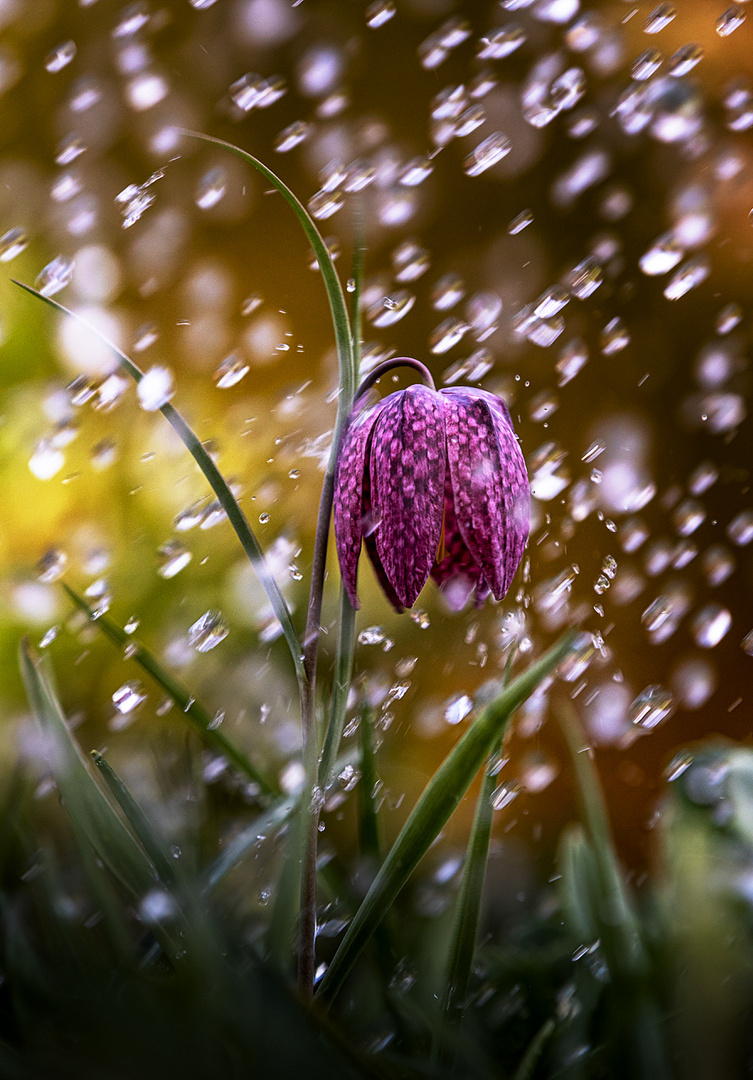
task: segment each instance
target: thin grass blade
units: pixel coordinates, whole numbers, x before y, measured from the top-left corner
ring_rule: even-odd
[[[210,485],[227,516],[265,591],[289,647],[299,682],[305,681],[301,649],[287,604],[277,583],[268,566],[262,549],[239,504],[225,480],[196,434],[182,415],[171,403],[167,402],[160,410],[176,432]],[[13,283],[54,309],[83,325],[111,351],[124,371],[138,384],[145,374],[119,347],[80,315],[25,283],[13,279]]]
[[[486,764],[481,781],[455,913],[455,917],[448,956],[448,964],[442,1005],[443,1017],[440,1032],[460,1022],[468,992],[480,916],[494,812],[492,797],[497,782],[494,762],[501,749],[502,740],[498,739]],[[504,688],[509,685],[515,653],[513,648],[509,654],[504,673]],[[433,1047],[436,1058],[442,1052],[441,1035]]]
[[[56,783],[77,832],[89,841],[108,868],[134,898],[140,898],[157,883],[158,877],[154,867],[94,778],[80,749],[71,736],[61,708],[26,639],[20,645],[20,666],[30,703],[48,741],[50,763]]]
[[[536,662],[493,702],[485,708],[476,721],[458,742],[429,782],[398,836],[346,933],[319,987],[318,996],[328,1001],[334,997],[364,948],[412,873],[459,803],[511,715],[571,651],[572,635],[568,634]]]
[[[279,795],[279,788],[274,784],[220,731],[211,728],[212,718],[208,712],[182,684],[166,671],[155,657],[142,643],[138,642],[106,614],[95,614],[84,598],[69,586],[63,583],[64,591],[73,602],[110,641],[119,646],[130,648],[129,656],[147,672],[187,718],[196,726],[206,743],[218,752],[250,780],[259,785],[264,795]]]

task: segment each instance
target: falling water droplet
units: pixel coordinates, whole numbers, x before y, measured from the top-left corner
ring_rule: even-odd
[[[146,411],[155,412],[164,407],[174,395],[174,382],[171,370],[165,367],[156,365],[147,370],[137,385],[137,393],[140,405]]]
[[[136,680],[126,681],[112,696],[112,701],[119,714],[126,715],[131,713],[146,701],[146,694],[140,681]]]
[[[222,169],[217,167],[209,170],[199,181],[195,195],[195,201],[198,207],[205,210],[213,208],[221,201],[227,190],[227,173]]]
[[[674,707],[674,700],[672,694],[660,685],[650,685],[639,694],[631,704],[629,712],[630,719],[633,724],[646,730],[652,730],[670,715]]]
[[[512,147],[510,140],[500,132],[495,132],[480,143],[466,158],[464,162],[464,169],[467,175],[472,176],[479,175],[497,163],[509,153]]]
[[[44,65],[47,71],[51,73],[56,73],[62,70],[72,62],[76,55],[76,45],[74,41],[69,40],[54,48],[45,58]]]
[[[187,550],[183,544],[176,540],[169,540],[158,547],[158,575],[165,579],[170,579],[175,576],[191,562],[193,556],[191,552]]]
[[[52,296],[61,291],[71,280],[74,267],[73,260],[61,255],[59,255],[45,266],[36,279],[35,284],[37,289],[45,296]]]
[[[745,11],[739,3],[733,3],[720,15],[715,24],[716,33],[721,37],[726,37],[730,35],[740,27],[745,20],[746,15]]]
[[[219,611],[209,610],[189,628],[188,636],[190,643],[196,651],[203,653],[213,649],[228,636],[229,630],[227,623]]]

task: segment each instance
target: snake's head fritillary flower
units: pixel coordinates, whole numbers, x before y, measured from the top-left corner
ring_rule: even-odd
[[[357,608],[357,566],[363,542],[387,598],[397,610],[412,607],[430,575],[435,579],[453,609],[460,610],[475,589],[475,603],[480,606],[490,591],[498,601],[507,593],[522,556],[529,530],[530,493],[525,463],[504,401],[479,389],[457,387],[436,391],[424,385],[414,385],[370,405],[357,399],[341,438],[335,482],[334,511],[337,549],[344,585],[352,604]]]

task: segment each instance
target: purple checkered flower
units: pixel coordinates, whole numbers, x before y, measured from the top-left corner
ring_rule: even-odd
[[[505,402],[490,393],[472,388],[435,389],[417,384],[369,405],[363,396],[371,377],[359,393],[341,438],[335,483],[334,512],[337,549],[344,586],[352,603],[357,609],[357,566],[363,541],[386,596],[398,611],[411,607],[431,575],[454,610],[460,610],[475,589],[475,604],[480,607],[490,591],[498,601],[506,594],[521,559],[529,531],[530,490],[524,461]]]

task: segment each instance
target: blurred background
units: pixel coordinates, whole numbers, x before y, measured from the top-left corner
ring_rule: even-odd
[[[153,649],[205,701],[224,730],[291,786],[298,782],[299,726],[288,655],[261,589],[193,463],[161,416],[147,410],[96,338],[14,288],[11,276],[33,284],[86,316],[167,386],[238,492],[299,622],[303,620],[319,487],[333,423],[336,361],[324,289],[298,225],[278,194],[236,157],[180,134],[185,127],[229,139],[261,158],[309,205],[347,281],[359,221],[365,234],[364,369],[391,355],[412,355],[430,365],[438,385],[477,384],[507,399],[527,458],[535,499],[529,552],[505,602],[450,615],[430,582],[413,613],[396,616],[363,561],[356,676],[377,711],[386,831],[393,833],[479,702],[497,689],[513,643],[523,664],[573,621],[588,635],[556,695],[539,694],[519,713],[500,774],[495,840],[500,879],[519,900],[529,879],[552,874],[551,850],[561,828],[576,812],[573,784],[556,718],[557,695],[572,698],[594,746],[623,858],[639,882],[651,855],[652,823],[665,769],[689,743],[712,734],[749,739],[753,666],[753,442],[749,415],[753,177],[753,15],[747,4],[686,0],[680,5],[568,0],[296,0],[0,0],[0,714],[6,774],[20,755],[44,772],[16,666],[17,642],[24,631],[52,657],[62,698],[84,748],[103,749],[145,801],[161,804],[155,771],[143,764],[156,747],[179,747],[185,726],[128,659],[72,612],[57,580],[69,582]],[[449,826],[443,851],[461,851],[474,803],[469,797]],[[351,825],[343,808],[327,817],[327,835],[346,843]],[[334,633],[338,574],[332,564],[323,622]],[[230,780],[210,757],[204,778],[220,788]],[[323,639],[322,682],[328,681],[333,636]]]

